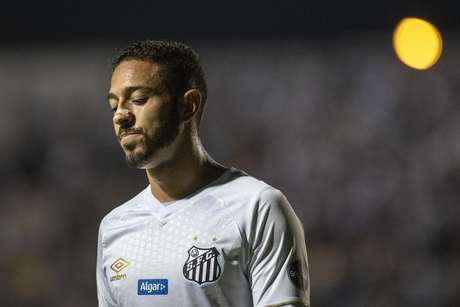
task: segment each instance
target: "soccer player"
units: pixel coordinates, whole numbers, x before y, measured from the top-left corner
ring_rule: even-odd
[[[114,58],[108,102],[113,112],[113,126],[129,166],[145,170],[149,185],[133,198],[114,209],[102,219],[99,230],[96,273],[99,307],[162,307],[277,306],[309,306],[309,272],[303,226],[286,198],[279,190],[235,167],[226,167],[213,160],[203,147],[198,133],[207,97],[206,79],[197,54],[189,47],[181,43],[164,41],[143,41],[134,44],[119,52]]]

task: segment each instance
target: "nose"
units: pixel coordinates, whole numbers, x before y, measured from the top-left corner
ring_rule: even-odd
[[[134,125],[135,119],[134,114],[127,109],[125,109],[119,108],[115,113],[113,120],[115,124],[120,126],[120,128],[126,128],[130,127]]]

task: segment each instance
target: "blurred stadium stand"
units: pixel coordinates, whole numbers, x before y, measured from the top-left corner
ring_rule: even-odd
[[[201,135],[209,152],[217,161],[243,169],[277,187],[285,193],[304,224],[310,257],[313,306],[372,307],[397,306],[460,306],[460,251],[458,240],[460,233],[460,119],[459,94],[460,40],[451,40],[440,62],[429,71],[419,72],[403,66],[393,55],[388,36],[356,36],[331,42],[319,40],[271,40],[236,43],[189,42],[201,55],[207,73],[210,93]],[[103,215],[145,187],[146,181],[143,171],[128,169],[113,133],[110,111],[106,99],[110,72],[109,63],[115,44],[90,45],[71,43],[32,47],[0,48],[0,161],[2,172],[0,219],[0,277],[2,306],[66,307],[96,306],[95,273],[97,226]]]

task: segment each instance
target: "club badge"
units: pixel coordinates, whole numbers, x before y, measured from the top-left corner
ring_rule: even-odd
[[[216,281],[220,277],[221,273],[221,268],[218,262],[219,253],[215,247],[207,248],[199,248],[193,245],[188,251],[188,258],[185,263],[183,267],[183,273],[185,278],[189,280],[193,281],[201,285],[203,283]]]

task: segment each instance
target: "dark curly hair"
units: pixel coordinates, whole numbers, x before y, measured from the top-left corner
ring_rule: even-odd
[[[201,119],[207,97],[207,85],[204,72],[200,62],[199,56],[191,47],[179,42],[160,40],[147,40],[136,42],[117,52],[112,59],[112,72],[122,61],[132,59],[137,59],[154,62],[160,66],[159,76],[168,93],[175,99],[181,96],[189,89],[198,89],[202,97],[202,103],[197,118],[197,126],[200,126]]]

